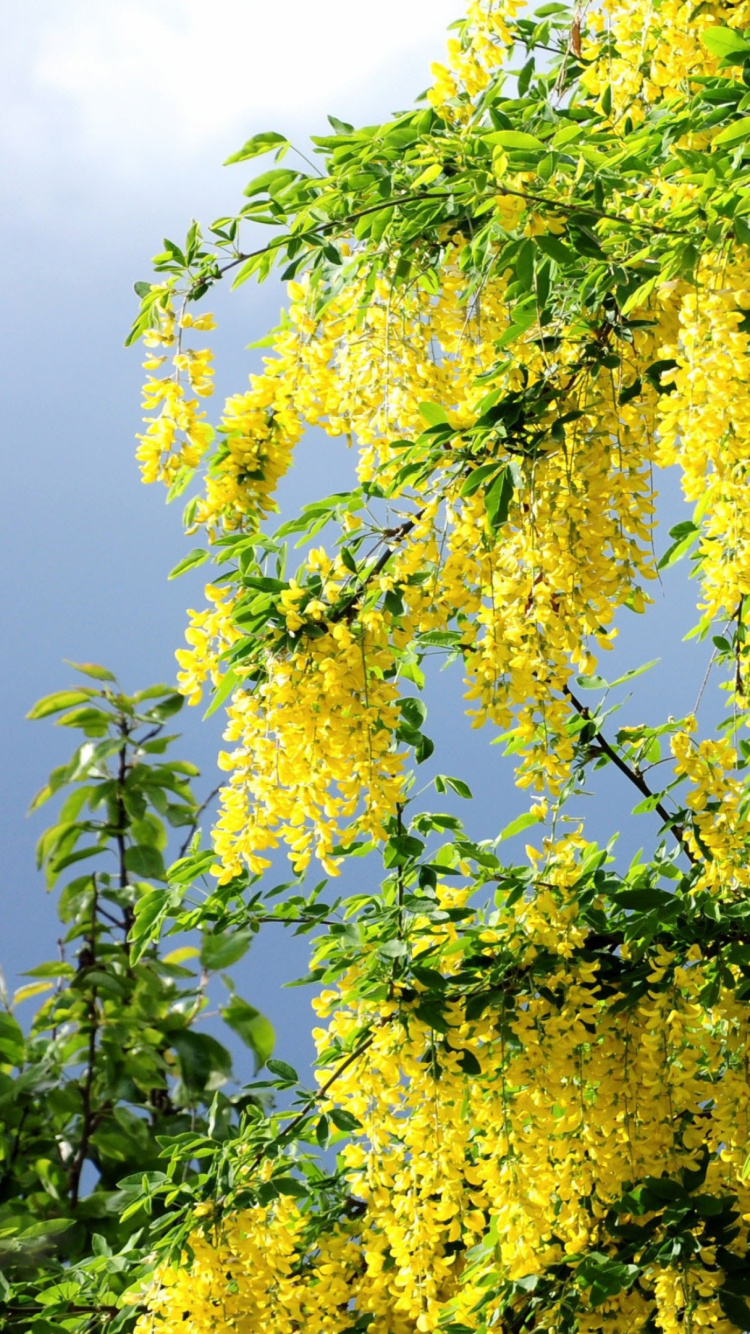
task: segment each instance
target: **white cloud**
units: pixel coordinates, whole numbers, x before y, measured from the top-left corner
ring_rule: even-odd
[[[283,120],[282,129],[345,103],[348,111],[361,102],[380,115],[392,109],[391,94],[404,104],[429,81],[429,61],[443,54],[445,26],[460,12],[460,0],[380,0],[375,4],[346,0],[215,0],[209,5],[203,0],[66,0],[65,6],[29,6],[25,41],[29,83],[38,95],[53,94],[53,102],[74,109],[78,132],[89,147],[106,149],[114,155],[148,151],[155,139],[178,154]],[[381,91],[382,103],[370,83],[373,77]]]

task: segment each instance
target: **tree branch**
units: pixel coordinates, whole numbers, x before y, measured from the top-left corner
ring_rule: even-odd
[[[97,988],[93,985],[87,1006],[89,1027],[86,1068],[81,1094],[82,1100],[82,1125],[79,1146],[71,1168],[70,1179],[70,1200],[73,1211],[77,1208],[79,1200],[81,1174],[88,1150],[90,1138],[93,1128],[92,1105],[92,1095],[96,1058],[96,1044],[99,1022],[97,1003]],[[88,939],[89,949],[92,963],[96,964],[98,889],[95,873],[92,877],[93,891],[91,922],[91,928]]]
[[[267,1155],[270,1147],[291,1135],[310,1115],[315,1103],[319,1102],[338,1079],[374,1042],[375,1033],[371,1031],[335,1069],[330,1076],[315,1093],[311,1094],[308,1105],[293,1117],[292,1121],[267,1144],[262,1147],[251,1162],[249,1170],[253,1171]],[[389,1019],[380,1019],[376,1026],[379,1027],[386,1023]]]
[[[433,191],[414,194],[408,193],[390,198],[305,231],[285,233],[253,251],[241,253],[218,269],[219,278],[237,266],[250,260],[281,249],[292,240],[306,241],[322,237],[338,229],[347,229],[366,216],[404,204],[455,198],[455,191]],[[621,214],[570,201],[554,200],[534,192],[517,190],[500,184],[490,193],[482,194],[471,200],[466,199],[466,203],[481,204],[500,195],[518,198],[565,213],[583,214],[600,221],[614,221],[636,230],[643,230],[669,236],[685,236],[690,234],[688,230],[665,227]],[[193,286],[201,286],[205,278],[198,278]],[[460,219],[448,219],[452,223]]]
[[[640,771],[630,766],[607,740],[601,732],[597,730],[596,739],[598,747],[618,769],[637,789],[645,798],[652,798],[656,795],[649,786]],[[673,817],[660,800],[654,804],[654,809],[678,843],[691,864],[695,865],[695,858],[686,841],[683,826],[674,823]],[[590,710],[576,697],[566,684],[562,692],[568,699],[579,716],[586,721],[595,722]]]

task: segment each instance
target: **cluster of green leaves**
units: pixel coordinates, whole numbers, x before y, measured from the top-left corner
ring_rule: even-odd
[[[501,341],[506,348],[535,321],[553,326],[563,305],[567,322],[576,306],[592,315],[610,302],[623,315],[646,298],[657,281],[692,272],[701,249],[728,236],[746,243],[750,235],[747,192],[750,119],[741,114],[750,104],[750,65],[743,49],[728,54],[718,76],[697,76],[683,100],[650,108],[639,123],[615,121],[579,91],[580,64],[571,58],[568,40],[574,14],[563,4],[547,6],[539,22],[516,22],[516,50],[530,56],[516,82],[516,96],[508,96],[507,75],[496,76],[460,125],[429,107],[405,113],[382,125],[358,129],[331,118],[333,134],[312,139],[324,166],[319,176],[301,168],[273,167],[251,181],[244,192],[252,201],[231,218],[218,219],[205,242],[194,223],[182,248],[169,241],[155,262],[156,272],[184,285],[189,299],[198,299],[225,273],[233,270],[235,286],[253,276],[262,281],[276,264],[285,263],[284,278],[311,271],[322,306],[364,265],[372,284],[380,271],[397,283],[436,284],[446,244],[463,243],[462,262],[469,280],[478,286],[492,270],[514,274],[508,298],[515,303],[514,322]],[[555,231],[529,237],[506,232],[495,214],[495,200],[504,193],[518,195],[555,225]],[[705,181],[704,189],[664,218],[655,180],[682,168]],[[227,161],[238,164],[269,152],[281,159],[292,147],[282,135],[262,132]],[[249,224],[273,226],[272,239],[252,253],[242,251],[240,233]],[[143,283],[143,305],[132,336],[146,327],[164,293]],[[729,29],[712,29],[705,44],[717,50],[728,41],[738,50],[745,38]],[[523,172],[527,181],[521,190],[497,182],[498,164],[508,177]],[[549,46],[559,56],[535,70],[536,52]],[[703,149],[684,146],[706,130],[717,131]],[[352,257],[341,252],[342,241],[357,243]],[[625,216],[623,207],[637,204],[636,216]]]
[[[215,932],[166,952],[154,924],[170,897],[165,859],[171,834],[192,858],[200,857],[200,805],[191,791],[197,768],[169,754],[176,737],[165,730],[185,701],[170,687],[161,685],[127,696],[107,669],[84,663],[81,684],[43,698],[30,712],[31,719],[51,718],[83,736],[69,762],[56,768],[32,804],[34,811],[56,796],[63,797],[55,821],[40,837],[37,857],[50,889],[58,888],[59,958],[39,964],[0,1011],[0,1291],[7,1326],[43,1334],[62,1328],[128,1328],[136,1313],[116,1303],[144,1266],[155,1236],[165,1225],[163,1202],[154,1207],[153,1183],[166,1181],[171,1144],[239,1122],[256,1099],[255,1093],[231,1087],[232,1058],[225,1045],[201,1028],[209,971],[228,967],[240,956],[230,940]],[[232,990],[223,1011],[225,1022],[253,1052],[257,1069],[274,1050],[270,1021]],[[172,1189],[190,1193],[199,1175],[196,1157],[188,1157]],[[33,998],[44,998],[30,1023],[22,1024],[15,1009]]]

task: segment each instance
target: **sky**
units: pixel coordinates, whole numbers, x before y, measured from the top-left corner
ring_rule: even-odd
[[[136,308],[132,282],[147,278],[162,236],[183,237],[193,216],[208,222],[237,205],[246,167],[223,168],[220,163],[254,132],[274,128],[304,147],[309,134],[325,132],[327,112],[354,123],[371,123],[407,106],[429,83],[429,64],[443,54],[446,26],[460,14],[460,0],[380,0],[377,5],[321,0],[270,5],[253,0],[84,0],[37,0],[25,6],[0,0],[0,164],[4,185],[0,211],[4,316],[0,328],[3,399],[2,469],[5,504],[0,603],[2,768],[0,774],[2,825],[0,962],[12,987],[24,970],[55,954],[56,921],[32,856],[48,810],[26,820],[29,799],[71,747],[69,732],[23,718],[35,699],[72,681],[64,660],[102,662],[118,673],[126,690],[174,678],[174,651],[183,641],[186,606],[201,602],[201,574],[168,583],[166,575],[188,550],[176,506],[165,510],[163,492],[141,486],[133,456],[139,422],[140,355],[122,345]],[[627,616],[617,668],[662,655],[662,664],[645,679],[639,720],[653,721],[691,708],[708,658],[705,646],[690,647],[677,678],[668,658],[693,620],[694,588],[684,588],[680,566],[656,591],[657,611],[645,620]],[[432,732],[440,741],[440,769],[470,778],[480,794],[470,819],[476,836],[492,836],[526,806],[513,787],[509,766],[486,733],[471,732],[461,716],[459,679],[448,672],[428,687]],[[281,986],[307,969],[307,945],[286,937],[249,952],[238,973],[239,992],[268,1013],[279,1030],[279,1055],[304,1066],[309,1057],[309,994]],[[257,363],[245,348],[277,320],[283,293],[273,282],[258,291],[247,284],[219,307],[217,396],[240,389]],[[338,446],[316,433],[306,440],[280,495],[285,518],[315,495],[323,471],[328,493],[351,467]],[[183,755],[202,766],[204,791],[213,787],[221,717],[202,723],[199,709],[182,714]],[[633,804],[617,775],[606,774],[591,829],[606,838]],[[663,508],[669,523],[684,517],[675,484],[668,480]],[[356,875],[375,877],[378,869],[359,864]]]

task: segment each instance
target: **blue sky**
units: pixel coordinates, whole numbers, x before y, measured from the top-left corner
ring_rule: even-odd
[[[194,0],[64,0],[35,0],[33,7],[2,4],[4,44],[0,59],[3,279],[2,364],[5,385],[2,447],[5,506],[2,588],[2,855],[0,961],[12,986],[21,971],[55,954],[55,917],[32,859],[45,814],[25,820],[29,798],[70,749],[70,735],[50,724],[23,721],[34,699],[70,681],[63,659],[100,661],[117,671],[126,689],[174,678],[174,650],[182,643],[186,606],[201,600],[201,575],[169,583],[165,575],[188,550],[176,508],[165,511],[163,492],[141,486],[132,454],[139,423],[140,356],[122,344],[134,312],[133,281],[149,277],[149,259],[166,235],[181,239],[192,216],[208,221],[236,205],[245,168],[222,169],[221,161],[253,132],[272,127],[303,143],[333,113],[352,122],[373,121],[408,105],[428,82],[429,63],[443,53],[445,28],[460,8],[457,0],[381,0],[376,7],[323,0],[272,6],[252,0],[215,0],[210,9]],[[480,794],[470,820],[474,834],[491,837],[525,806],[490,735],[471,732],[460,716],[460,682],[448,672],[430,685],[431,732],[439,742],[439,768],[470,779]],[[245,957],[238,989],[270,1014],[280,1031],[280,1055],[302,1064],[309,1054],[310,1000],[301,990],[281,991],[281,982],[306,971],[306,945],[275,937]],[[276,321],[283,294],[271,283],[259,291],[246,285],[230,300],[221,299],[216,343],[218,395],[241,388],[255,363],[244,348]],[[647,618],[626,617],[618,667],[673,652],[691,623],[694,595],[680,566],[656,592],[658,605]],[[704,646],[684,649],[679,672],[666,662],[646,679],[636,714],[647,721],[691,708],[709,655]],[[306,441],[281,496],[287,513],[314,497],[322,470],[327,493],[349,464],[318,434]],[[195,709],[183,716],[184,752],[204,769],[206,791],[213,785],[221,719],[202,724]],[[608,773],[591,828],[605,837],[634,803],[617,776]],[[684,516],[672,483],[664,507],[671,523]],[[377,868],[358,864],[356,875],[377,876]]]

